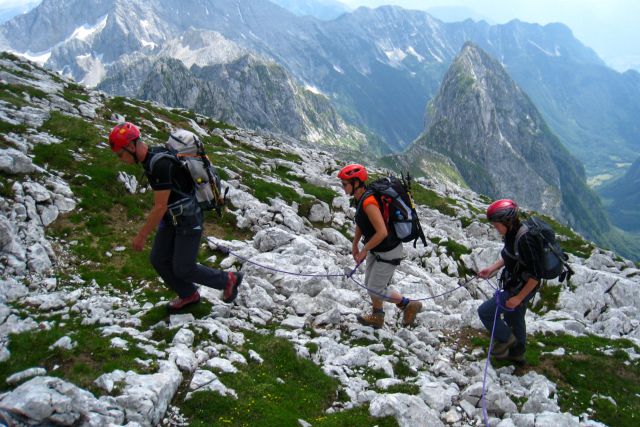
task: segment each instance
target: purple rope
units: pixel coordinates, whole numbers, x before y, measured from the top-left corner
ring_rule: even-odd
[[[434,296],[421,298],[415,298],[408,299],[411,301],[423,301],[433,299],[446,295],[466,286],[466,285],[477,276],[473,276],[460,284],[459,286],[453,289]],[[353,282],[357,285],[368,291],[370,293],[375,294],[379,298],[385,300],[391,301],[391,298],[385,295],[381,294],[374,290],[368,288],[362,284],[352,277],[350,277]]]
[[[220,245],[216,245],[221,252],[225,254],[229,254],[250,264],[252,264],[263,269],[284,274],[303,277],[350,277],[354,274],[361,263],[359,263],[348,273],[321,274],[299,273],[282,270],[264,265],[260,264],[240,255],[235,253],[228,248]]]
[[[222,253],[231,255],[246,262],[267,270],[289,275],[305,277],[344,277],[349,278],[360,287],[377,296],[381,299],[391,301],[391,298],[367,287],[356,280],[353,276],[357,271],[358,267],[362,264],[361,260],[349,273],[331,274],[312,274],[298,273],[286,271],[260,264],[235,253],[225,246],[215,244],[216,246]],[[437,298],[453,292],[467,285],[467,284],[476,277],[474,276],[462,283],[456,288],[434,296],[416,299],[410,299],[410,301],[422,301]]]
[[[483,377],[482,395],[481,397],[483,413],[484,422],[486,427],[489,427],[488,415],[486,405],[486,385],[487,373],[490,361],[491,354],[493,347],[493,343],[496,323],[499,311],[501,308],[505,311],[515,311],[515,309],[510,309],[502,305],[500,295],[504,291],[500,289],[496,289],[494,296],[496,300],[496,308],[492,328],[488,352],[487,359],[486,359]],[[486,279],[490,284],[490,282]]]

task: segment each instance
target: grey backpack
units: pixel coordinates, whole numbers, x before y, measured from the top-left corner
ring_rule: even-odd
[[[149,168],[152,170],[155,163],[162,158],[170,158],[180,163],[181,166],[186,168],[192,178],[195,185],[195,190],[197,202],[203,210],[210,210],[215,209],[219,214],[225,203],[225,197],[222,193],[221,188],[221,181],[216,171],[205,152],[203,143],[193,132],[183,129],[178,129],[170,134],[169,138],[165,145],[170,151],[166,153],[160,153],[152,158]]]

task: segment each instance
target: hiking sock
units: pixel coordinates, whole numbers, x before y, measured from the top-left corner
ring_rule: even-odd
[[[398,303],[396,305],[399,309],[404,310],[410,301],[408,298],[404,297],[402,297],[402,300]]]
[[[384,314],[384,309],[381,308],[377,309],[374,308],[373,310],[373,314]]]

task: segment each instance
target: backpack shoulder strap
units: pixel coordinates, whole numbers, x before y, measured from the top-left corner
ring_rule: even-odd
[[[518,260],[520,260],[519,247],[519,242],[522,237],[529,231],[529,227],[525,224],[522,224],[518,231],[517,231],[514,243],[514,249],[515,255]]]
[[[518,247],[520,239],[529,231],[529,229],[526,224],[522,224],[516,233],[514,241],[514,251],[512,254],[509,250],[505,245],[504,251],[506,255],[522,264],[523,264],[520,255]]]
[[[180,167],[184,168],[185,167],[180,159],[174,154],[170,152],[155,152],[150,160],[149,165],[149,173],[153,173],[153,168],[159,160],[164,159],[168,159],[172,161]],[[171,190],[174,191],[184,197],[192,197],[192,195],[184,192],[180,190],[174,186]],[[187,171],[188,176],[191,177],[191,174]]]
[[[168,152],[155,152],[157,153],[153,153],[153,155],[149,163],[149,173],[152,173],[154,167],[159,160],[164,159],[169,159],[175,162],[180,162],[180,160],[174,155]]]

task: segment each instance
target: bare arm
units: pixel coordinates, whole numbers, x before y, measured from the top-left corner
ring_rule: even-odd
[[[493,276],[498,270],[504,267],[504,260],[501,256],[497,261],[488,267],[479,271],[478,276],[482,278],[489,278]]]
[[[140,252],[144,247],[145,242],[148,236],[158,225],[166,212],[169,197],[171,190],[162,190],[158,191],[154,191],[154,205],[147,217],[145,223],[133,240],[133,249]]]
[[[539,282],[536,278],[529,278],[524,286],[517,295],[510,298],[506,303],[507,308],[515,308],[522,303],[523,300],[535,289]]]
[[[357,260],[357,256],[359,252],[359,243],[362,237],[362,232],[360,228],[356,225],[354,236],[352,244],[352,253],[354,260]]]

